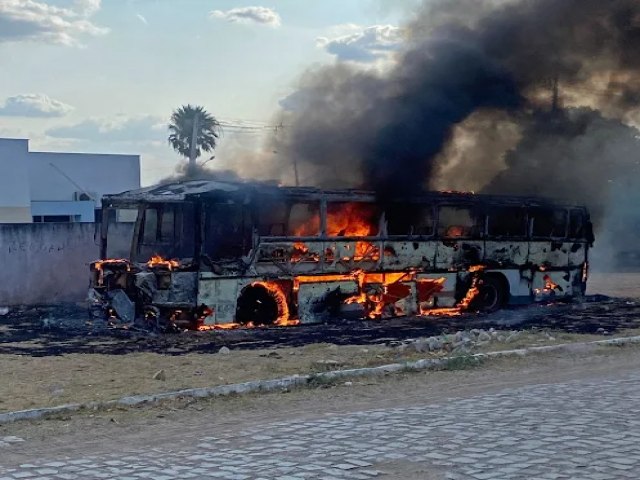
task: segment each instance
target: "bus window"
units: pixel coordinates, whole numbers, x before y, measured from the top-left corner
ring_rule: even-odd
[[[175,218],[173,209],[169,207],[170,208],[164,208],[161,212],[161,218],[159,232],[159,240],[161,243],[170,242],[174,242],[175,230]]]
[[[587,222],[583,211],[574,209],[570,211],[569,232],[569,238],[574,239],[584,239],[586,236],[586,228]]]
[[[287,235],[300,237],[307,236],[318,236],[320,233],[320,206],[318,201],[314,203],[296,203],[292,205],[289,213]]]
[[[498,237],[525,237],[527,233],[526,211],[522,208],[518,207],[505,207],[503,208],[492,208],[489,213],[488,226],[488,235]]]
[[[334,202],[327,205],[327,235],[334,237],[374,236],[378,234],[381,212],[378,206],[370,203],[358,202]]]
[[[248,212],[244,205],[233,203],[207,204],[204,231],[204,253],[212,259],[226,259],[237,258],[248,253],[251,243],[252,227]]]
[[[180,204],[161,204],[145,209],[140,240],[138,250],[138,261],[145,261],[151,256],[156,254],[167,258],[192,258],[195,254],[194,206],[188,202]]]
[[[438,235],[445,238],[453,238],[464,237],[468,238],[479,237],[484,231],[484,215],[473,212],[471,208],[465,207],[443,206],[439,208]]]
[[[530,211],[530,215],[533,219],[533,229],[532,233],[533,237],[556,238],[564,238],[566,235],[568,215],[566,210],[562,209],[553,209],[535,208]]]
[[[386,208],[387,232],[389,236],[402,236],[406,235],[423,236],[432,236],[434,232],[434,223],[433,206],[421,204],[392,204]]]
[[[288,205],[283,201],[279,201],[267,199],[260,199],[258,206],[258,232],[261,236],[272,237],[281,237],[286,235],[288,222],[287,215]]]
[[[150,245],[156,243],[157,239],[158,214],[158,210],[155,208],[147,208],[144,213],[143,236],[142,243],[146,245]]]

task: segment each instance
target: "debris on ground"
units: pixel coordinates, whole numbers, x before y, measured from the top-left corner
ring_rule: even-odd
[[[91,318],[85,306],[76,304],[14,308],[0,321],[0,353],[39,356],[61,355],[71,353],[123,354],[137,352],[153,352],[176,355],[192,352],[219,352],[225,355],[226,349],[241,350],[280,347],[296,347],[320,343],[331,343],[337,345],[395,345],[410,339],[425,339],[416,348],[431,351],[442,349],[446,338],[459,332],[478,331],[471,339],[475,342],[515,342],[516,331],[533,329],[604,335],[609,335],[621,330],[640,328],[640,302],[601,296],[589,296],[583,304],[559,303],[511,308],[488,314],[466,314],[454,317],[411,317],[382,320],[338,320],[326,323],[283,328],[278,327],[192,332],[163,333],[126,324]],[[461,336],[455,342],[469,343],[466,334]],[[491,328],[499,332],[495,340],[491,335]]]

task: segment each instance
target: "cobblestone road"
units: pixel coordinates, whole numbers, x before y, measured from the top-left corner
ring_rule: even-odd
[[[339,415],[320,415],[314,420],[295,420],[263,424],[229,434],[213,431],[190,440],[185,446],[135,450],[72,458],[54,458],[12,467],[0,464],[0,479],[133,479],[149,478],[157,480],[198,478],[299,480],[306,479],[336,479],[405,478],[385,475],[385,464],[419,464],[438,473],[433,478],[466,479],[566,479],[595,480],[640,478],[640,374],[633,373],[606,380],[582,380],[558,384],[530,386],[432,404],[357,412]],[[0,460],[4,449],[28,448],[28,443],[11,436],[0,443]],[[193,434],[185,431],[187,440]]]

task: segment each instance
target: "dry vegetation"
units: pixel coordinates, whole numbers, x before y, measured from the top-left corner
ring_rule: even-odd
[[[111,400],[128,395],[153,393],[197,387],[212,386],[253,380],[274,378],[295,374],[311,373],[342,368],[373,366],[447,354],[447,352],[429,353],[417,353],[409,349],[403,350],[383,345],[351,346],[339,346],[331,344],[316,344],[298,348],[282,348],[263,350],[233,350],[228,353],[170,355],[155,353],[132,353],[124,355],[81,354],[41,357],[32,357],[21,355],[0,355],[0,369],[3,373],[0,389],[0,411],[7,411],[57,405],[68,403]],[[541,345],[588,341],[604,338],[597,335],[581,335],[550,331],[522,332],[511,341],[493,342],[473,351],[492,351]],[[639,334],[639,330],[627,330],[616,335],[623,336]],[[153,379],[159,370],[164,370],[164,380]]]

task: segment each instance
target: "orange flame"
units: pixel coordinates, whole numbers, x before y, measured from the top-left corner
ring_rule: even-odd
[[[151,258],[146,264],[148,268],[153,268],[157,267],[164,268],[171,270],[180,266],[180,262],[177,260],[168,260],[157,254],[154,254]]]
[[[131,271],[131,264],[129,260],[125,259],[106,259],[93,262],[93,267],[98,272],[98,276],[97,283],[102,286],[104,282],[104,270],[105,266],[110,265],[117,267],[125,267],[127,272]]]
[[[327,212],[327,219],[326,234],[330,237],[364,237],[375,236],[378,232],[378,211],[374,205],[363,203],[335,203],[329,205]],[[380,256],[379,248],[369,242],[356,240],[353,254],[342,258],[346,261],[351,259],[358,260],[369,258],[375,261],[379,260]],[[295,236],[313,236],[318,234],[320,229],[320,218],[318,212],[305,222],[292,229]],[[303,242],[295,242],[291,261],[296,262],[303,260],[319,261],[319,255],[309,255],[309,249]],[[333,253],[330,249],[326,255],[327,261],[333,261]],[[352,247],[347,244],[344,249],[348,250]]]
[[[127,271],[131,269],[130,261],[126,259],[104,259],[106,260],[101,260],[93,262],[94,268],[98,271],[103,271],[105,265],[126,266]]]

